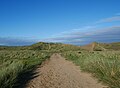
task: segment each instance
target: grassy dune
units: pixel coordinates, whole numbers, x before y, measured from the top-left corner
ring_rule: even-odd
[[[71,51],[67,52],[63,54],[65,58],[66,57],[69,60],[73,61],[76,65],[80,66],[81,70],[89,72],[93,74],[93,76],[97,77],[99,80],[106,84],[111,88],[120,88],[120,51],[107,51],[97,52],[99,51],[92,52],[84,51],[86,52],[82,51],[84,52],[76,51]]]
[[[21,74],[25,73],[30,70],[34,68],[37,65],[43,63],[41,62],[50,57],[50,53],[46,52],[30,51],[31,50],[19,51],[6,51],[2,50],[1,52],[0,50],[0,88],[12,88],[17,85],[20,85],[16,83],[17,81],[17,77]]]
[[[18,79],[19,75],[25,74],[27,72],[31,70],[36,66],[40,64],[45,60],[51,56],[51,54],[56,53],[60,53],[69,60],[73,61],[76,65],[80,66],[83,71],[86,71],[91,73],[101,81],[106,84],[112,88],[120,88],[120,54],[119,43],[104,44],[94,43],[86,46],[82,46],[82,47],[65,44],[57,43],[47,43],[39,42],[41,43],[37,43],[30,46],[17,46],[19,47],[0,46],[0,88],[13,88],[18,85],[19,85]],[[117,47],[119,48],[116,48]]]
[[[25,74],[27,72],[31,70],[36,66],[40,64],[45,60],[50,57],[52,53],[61,52],[71,50],[79,50],[81,49],[76,46],[70,45],[69,45],[57,43],[58,44],[51,43],[47,43],[39,42],[41,43],[37,43],[30,46],[18,46],[14,47],[13,45],[13,47],[7,46],[0,46],[0,88],[13,88],[18,85],[19,85],[18,80],[19,79],[17,79],[19,75]]]

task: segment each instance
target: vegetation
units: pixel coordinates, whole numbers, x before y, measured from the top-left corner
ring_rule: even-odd
[[[86,50],[93,51],[104,51],[109,50],[109,51],[113,50],[118,51],[116,50],[120,50],[120,42],[112,43],[101,43],[93,42],[93,43],[83,46],[81,46],[81,48]]]
[[[91,73],[101,81],[104,83],[105,83],[112,88],[120,88],[120,47],[120,43],[113,43],[109,44],[99,43],[94,42],[94,43],[84,46],[75,46],[66,44],[56,43],[49,43],[39,42],[41,43],[37,43],[30,46],[0,46],[0,88],[13,88],[19,85],[18,79],[20,75],[24,74],[30,71],[36,67],[38,65],[39,65],[45,60],[50,57],[52,53],[60,53],[69,60],[73,61],[76,65],[80,66],[81,70],[86,71]]]
[[[20,85],[16,83],[17,81],[18,76],[21,74],[25,73],[30,70],[31,70],[37,65],[43,63],[41,62],[50,57],[50,53],[46,52],[30,51],[31,50],[13,51],[9,51],[4,50],[0,51],[0,88],[13,88],[13,86]]]
[[[115,42],[117,43],[108,43],[110,44],[101,43],[101,47],[102,46],[107,49],[110,50],[120,50],[120,42]]]
[[[101,51],[103,52],[97,51],[92,52],[88,51],[69,51],[65,53],[62,54],[67,58],[67,59],[73,61],[76,65],[80,66],[82,71],[86,71],[91,73],[101,81],[104,83],[106,83],[109,87],[114,88],[120,88],[120,51]]]
[[[47,43],[42,42],[29,46],[0,46],[0,88],[12,88],[20,84],[16,83],[18,82],[18,76],[24,74],[29,71],[33,69],[34,69],[35,65],[36,67],[37,65],[43,63],[41,62],[48,58],[49,58],[52,53],[65,51],[72,50],[79,50],[81,49],[76,46],[57,43],[56,44],[52,43]]]

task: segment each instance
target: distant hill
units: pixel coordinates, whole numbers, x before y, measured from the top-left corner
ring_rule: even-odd
[[[93,43],[83,46],[80,47],[83,49],[93,51],[99,51],[112,50],[120,50],[120,42],[110,43],[103,43],[93,42]]]
[[[85,50],[94,51],[98,51],[113,50],[120,50],[120,42],[112,43],[102,43],[94,42],[90,44],[83,46],[77,46],[68,44],[56,43],[52,43],[38,42],[38,43],[28,46],[0,46],[0,50],[44,50],[59,51],[65,51],[74,50],[72,51],[77,50]]]
[[[62,51],[75,50],[83,50],[78,46],[68,44],[56,43],[48,43],[40,42],[35,44],[34,44],[30,46],[29,47],[30,50],[47,50],[58,51]]]
[[[0,50],[45,50],[58,51],[63,51],[76,50],[83,50],[78,46],[76,46],[68,44],[56,43],[48,43],[42,42],[38,42],[38,43],[28,46],[0,46]]]
[[[100,45],[107,49],[112,50],[120,50],[120,42],[114,42],[116,43],[111,43],[106,44],[104,43]]]

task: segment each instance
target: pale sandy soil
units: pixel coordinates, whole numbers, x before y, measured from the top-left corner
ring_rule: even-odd
[[[66,59],[62,57],[58,54],[53,54],[50,59],[44,62],[45,63],[41,65],[43,66],[38,67],[35,72],[37,72],[39,76],[37,76],[37,77],[33,79],[28,83],[26,88],[108,88],[104,86],[100,83],[98,83],[98,81],[89,74],[87,73],[81,72],[79,67],[74,65],[72,62],[65,60]]]

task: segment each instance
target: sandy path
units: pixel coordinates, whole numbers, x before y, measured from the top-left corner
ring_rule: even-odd
[[[90,74],[81,72],[79,68],[80,67],[75,66],[72,62],[68,61],[67,61],[62,57],[58,54],[55,54],[51,56],[50,60],[46,61],[42,67],[40,67],[35,71],[38,72],[39,76],[33,79],[28,83],[26,88],[105,88],[92,77],[91,76]]]

